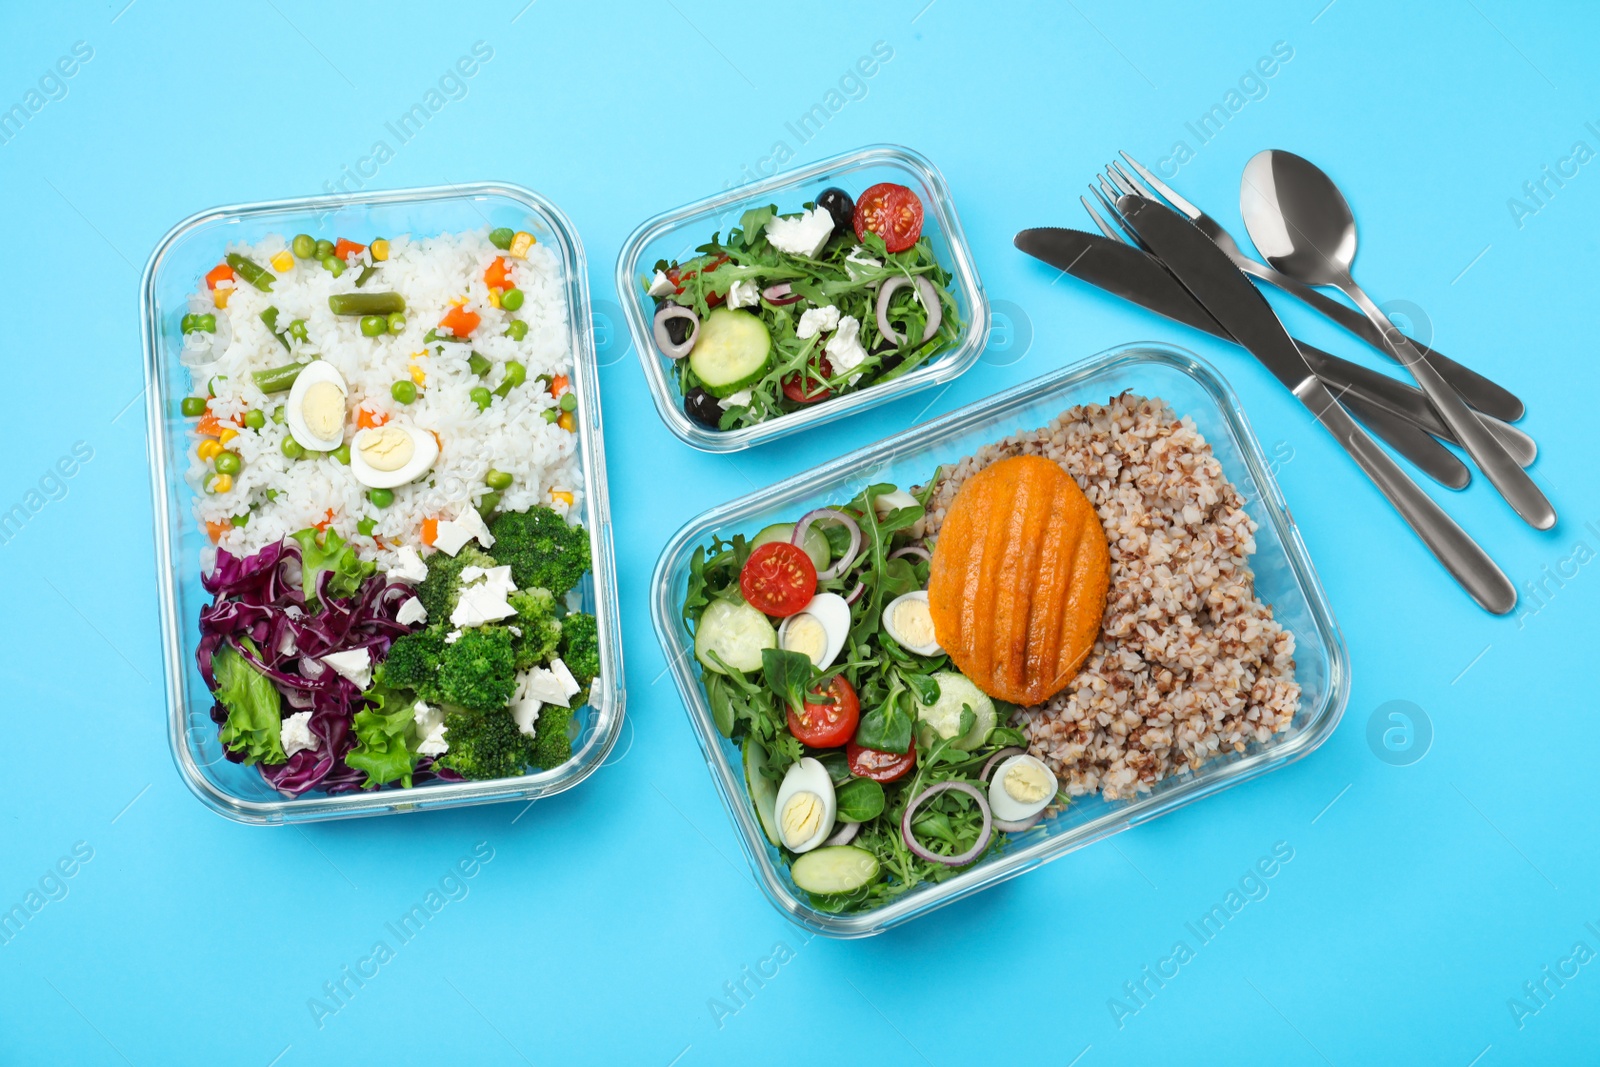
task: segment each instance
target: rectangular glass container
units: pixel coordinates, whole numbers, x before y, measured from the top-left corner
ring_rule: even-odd
[[[619,734],[624,706],[623,669],[596,363],[584,251],[566,215],[538,193],[514,185],[479,183],[381,192],[291,199],[215,208],[179,222],[156,246],[143,273],[140,302],[146,381],[147,449],[151,472],[168,731],[173,758],[185,783],[207,806],[230,819],[257,824],[309,821],[538,798],[571,788],[599,767]],[[289,799],[268,785],[255,769],[227,761],[208,711],[214,702],[195,664],[199,609],[211,599],[201,586],[201,553],[210,542],[192,513],[192,493],[182,476],[190,420],[180,416],[179,401],[196,387],[179,357],[183,342],[180,324],[188,298],[231,241],[256,242],[268,234],[432,235],[487,227],[523,229],[555,251],[563,269],[578,416],[579,456],[584,488],[581,520],[591,533],[594,565],[579,587],[583,609],[597,615],[602,670],[589,706],[573,717],[579,728],[572,759],[553,770],[491,781],[445,782],[336,795],[315,792]]]
[[[893,144],[864,147],[758,183],[742,186],[652,218],[637,228],[625,242],[617,262],[616,285],[658,414],[676,437],[708,453],[738,451],[883,404],[887,401],[955,378],[973,365],[985,349],[988,331],[988,305],[946,182],[930,161],[914,151]],[[658,260],[674,261],[692,257],[696,247],[737,225],[744,210],[773,202],[784,213],[794,212],[829,186],[843,187],[854,198],[879,182],[895,182],[913,189],[925,205],[923,228],[940,263],[953,275],[951,289],[963,326],[954,346],[902,377],[748,427],[722,431],[703,426],[686,415],[674,376],[673,361],[661,353],[653,337],[654,301],[643,288]]]
[[[651,603],[654,625],[710,772],[759,884],[772,904],[801,927],[844,939],[874,935],[1099,840],[1285,765],[1310,753],[1332,734],[1349,695],[1349,671],[1345,647],[1319,579],[1258,443],[1230,387],[1210,365],[1180,349],[1156,345],[1119,347],[950,413],[705,513],[681,528],[664,550],[654,574]],[[1024,833],[1010,835],[1009,847],[943,883],[921,885],[873,911],[837,915],[815,909],[793,882],[777,848],[767,842],[747,796],[738,748],[718,733],[701,683],[691,635],[680,618],[692,552],[714,535],[752,534],[769,523],[793,520],[810,509],[849,500],[870,484],[888,481],[903,487],[924,482],[937,464],[956,462],[982,446],[1024,430],[1040,429],[1071,405],[1102,402],[1129,389],[1165,400],[1177,415],[1192,417],[1258,526],[1253,564],[1256,593],[1296,640],[1296,678],[1302,688],[1300,707],[1289,728],[1270,740],[1158,782],[1150,793],[1118,802],[1087,794]]]

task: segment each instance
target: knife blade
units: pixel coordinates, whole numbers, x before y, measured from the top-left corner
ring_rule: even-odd
[[[1320,381],[1263,296],[1218,246],[1184,217],[1161,205],[1136,195],[1124,195],[1117,202],[1118,210],[1160,261],[1205,310],[1296,396],[1364,471],[1446,569],[1483,609],[1502,615],[1514,608],[1518,596],[1514,586],[1486,552],[1395,464],[1394,460],[1367,436]]]

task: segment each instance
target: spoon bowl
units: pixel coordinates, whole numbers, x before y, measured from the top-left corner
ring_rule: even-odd
[[[1312,285],[1340,286],[1348,279],[1358,240],[1353,213],[1341,192],[1321,169],[1299,155],[1279,150],[1267,150],[1254,155],[1245,167],[1240,190],[1240,208],[1248,233],[1260,253],[1276,270]]]

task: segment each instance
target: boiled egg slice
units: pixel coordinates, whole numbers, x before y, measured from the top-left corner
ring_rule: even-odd
[[[1019,822],[1027,820],[1043,810],[1057,796],[1058,780],[1044,763],[1032,755],[1019,754],[1002,761],[995,771],[989,786],[990,807],[995,818],[1008,822]]]
[[[882,616],[882,624],[885,631],[907,651],[924,656],[934,656],[943,652],[936,636],[926,590],[917,590],[896,598],[885,607]]]
[[[285,406],[285,420],[291,436],[307,450],[325,452],[337,449],[344,441],[348,388],[340,372],[327,362],[319,360],[306,365],[295,379]]]
[[[412,482],[430,470],[439,453],[438,444],[432,433],[392,420],[381,426],[359,430],[353,438],[350,453],[350,471],[359,483],[372,488],[392,488]]]
[[[825,767],[816,758],[804,757],[788,769],[779,789],[775,806],[779,835],[783,845],[793,852],[802,853],[820,846],[833,830],[836,816],[836,795],[832,781]]]
[[[850,608],[844,598],[834,593],[824,592],[818,594],[799,612],[784,619],[778,630],[778,646],[781,650],[805,653],[819,670],[826,670],[836,660],[843,648],[851,626]]]

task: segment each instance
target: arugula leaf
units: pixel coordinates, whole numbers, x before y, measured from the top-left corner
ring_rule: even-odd
[[[417,758],[414,748],[414,702],[397,698],[378,690],[369,696],[369,706],[355,713],[352,719],[352,727],[358,743],[344,758],[349,766],[368,773],[362,788],[372,788],[398,780],[403,786],[410,787]],[[391,702],[396,705],[394,710],[387,712],[381,709]]]
[[[329,596],[344,598],[355,595],[364,580],[376,572],[376,562],[361,559],[336,531],[331,528],[321,531],[311,527],[290,535],[299,545],[302,569],[302,586],[307,607],[313,613],[322,610],[317,593],[320,576],[327,571],[332,573],[327,585]]]
[[[877,817],[884,809],[886,803],[884,790],[881,784],[871,779],[853,778],[836,790],[836,809],[839,820],[862,823]]]
[[[225,748],[236,754],[243,752],[243,762],[247,765],[262,763],[269,765],[281,764],[288,758],[281,745],[281,696],[274,684],[230,645],[224,644],[214,654],[212,662],[213,672],[217,682],[216,698],[228,711],[227,721],[221,726],[219,737]],[[240,638],[240,645],[252,656],[259,657],[258,649],[249,638]]]
[[[752,208],[744,212],[741,217],[740,226],[743,246],[747,249],[754,249],[765,240],[765,227],[767,222],[777,214],[775,204]]]

